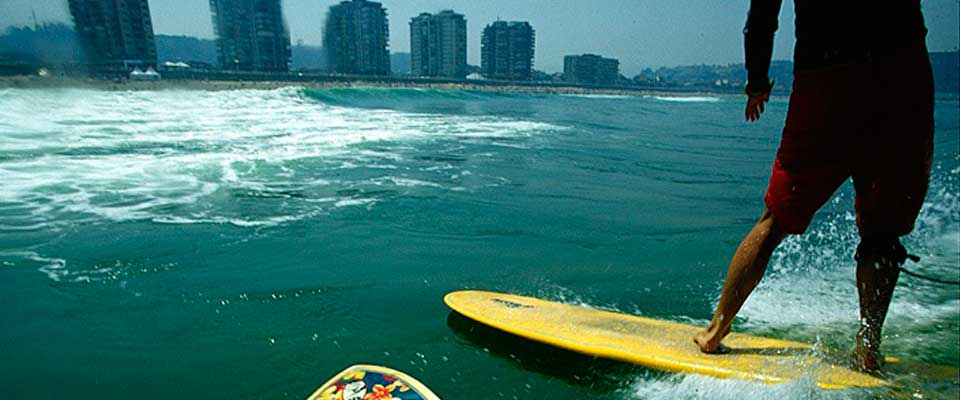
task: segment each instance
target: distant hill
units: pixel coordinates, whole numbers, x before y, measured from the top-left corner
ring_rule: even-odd
[[[684,66],[644,70],[633,79],[638,84],[658,86],[718,86],[730,88],[742,88],[746,80],[746,70],[743,63],[724,65],[704,65]],[[932,52],[930,57],[935,79],[936,93],[960,93],[960,52]],[[793,63],[789,61],[773,61],[770,70],[770,77],[775,80],[778,89],[787,91],[791,89],[793,81]]]
[[[659,86],[714,86],[737,89],[743,88],[746,82],[746,71],[743,63],[724,65],[696,65],[654,69],[646,69],[632,79],[639,84]],[[793,63],[789,61],[772,61],[769,74],[775,82],[776,88],[780,90],[788,91],[792,88],[793,78]]]
[[[42,65],[55,65],[75,63],[82,61],[82,55],[77,37],[72,27],[65,24],[45,24],[35,28],[25,27],[9,27],[0,37],[0,58],[23,63]]]
[[[390,57],[391,61],[391,70],[394,75],[410,75],[412,70],[411,67],[411,53],[391,53]]]
[[[196,38],[187,36],[175,36],[159,34],[155,36],[158,60],[161,64],[169,61],[173,62],[180,61],[198,61],[213,65],[217,65],[217,54],[216,45],[213,40]]]
[[[160,63],[168,61],[198,61],[214,65],[218,65],[216,44],[215,40],[184,36],[156,35],[156,41],[158,57]],[[297,44],[291,47],[292,53],[291,63],[294,70],[305,69],[322,69],[326,66],[324,50],[320,47],[309,46]]]
[[[300,44],[292,46],[292,55],[291,66],[293,70],[322,70],[326,68],[326,55],[324,49],[318,46],[310,46]]]

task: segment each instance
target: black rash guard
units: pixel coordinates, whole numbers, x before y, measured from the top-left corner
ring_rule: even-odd
[[[794,68],[799,71],[855,62],[881,62],[892,57],[894,50],[914,46],[924,46],[926,33],[920,0],[795,0],[796,45],[794,55]],[[757,92],[769,90],[768,74],[782,0],[751,0],[748,18],[744,29],[745,41],[746,67],[748,71],[748,91]]]

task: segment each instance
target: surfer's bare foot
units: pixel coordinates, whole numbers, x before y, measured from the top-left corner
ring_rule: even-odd
[[[741,243],[732,259],[714,315],[708,327],[692,339],[704,353],[715,354],[723,351],[722,341],[730,332],[735,317],[747,298],[763,277],[769,260],[774,251],[787,234],[785,230],[781,228],[772,212],[768,209],[763,212],[760,220]]]
[[[708,331],[703,332],[699,333],[693,337],[693,341],[699,348],[701,352],[710,354],[714,353],[719,346],[719,343],[713,343],[709,337],[710,335]]]
[[[882,363],[882,357],[879,352],[874,351],[861,348],[859,348],[854,352],[855,364],[855,368],[862,372],[875,375],[881,373]]]
[[[693,341],[703,353],[710,354],[724,354],[729,352],[729,349],[721,343],[722,338],[727,335],[717,335],[716,332],[712,332],[708,327],[708,329],[694,336]]]
[[[854,353],[855,367],[865,373],[878,374],[883,366],[884,360],[880,352],[882,337],[882,327],[884,323],[900,272],[901,261],[899,254],[906,254],[898,239],[893,239],[881,242],[885,245],[878,247],[873,241],[875,249],[871,250],[869,245],[859,258],[857,265],[857,284],[860,306],[860,327],[856,336],[856,348]],[[858,255],[862,251],[858,246]],[[890,256],[891,251],[896,254]]]
[[[877,375],[883,366],[883,357],[880,353],[879,346],[874,346],[870,344],[880,342],[875,336],[873,342],[869,341],[869,334],[873,332],[867,327],[863,327],[857,335],[857,347],[853,352],[853,357],[854,367],[864,373]]]

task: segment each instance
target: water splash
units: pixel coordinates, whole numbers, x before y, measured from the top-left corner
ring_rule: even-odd
[[[840,400],[870,398],[869,392],[856,390],[834,391],[825,391],[818,388],[810,375],[785,384],[771,385],[747,381],[727,380],[695,375],[652,375],[639,378],[626,389],[625,397],[629,399],[663,400],[730,400],[753,399],[779,399],[783,400],[808,399]]]
[[[799,340],[823,339],[836,348],[849,348],[859,318],[853,254],[859,241],[852,204],[853,190],[847,184],[821,211],[805,235],[789,237],[772,256],[767,276],[748,300],[738,317],[744,319],[741,328],[756,333],[775,332]],[[955,339],[955,330],[946,327],[958,326],[960,303],[956,287],[938,285],[904,276],[899,281],[885,327],[885,348],[894,355],[929,358],[930,353],[919,350],[926,347],[947,345],[945,354],[956,353],[958,346],[949,344]],[[924,257],[921,263],[908,266],[934,276],[956,279],[960,262],[960,200],[956,194],[959,189],[957,172],[936,168],[934,172],[929,193],[913,233],[903,240],[911,251]],[[905,333],[917,331],[929,332],[920,336]],[[947,358],[929,361],[949,362]]]

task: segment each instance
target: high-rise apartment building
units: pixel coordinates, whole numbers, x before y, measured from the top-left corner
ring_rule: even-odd
[[[467,74],[467,44],[466,21],[463,15],[448,10],[435,14],[424,13],[411,19],[410,24],[411,54],[411,73],[416,76],[441,77],[463,79]]]
[[[280,0],[210,0],[213,24],[217,39],[218,60],[221,68],[227,70],[282,72],[288,71],[291,57],[291,49],[289,32],[285,23]]]
[[[616,83],[619,79],[620,75],[619,68],[620,63],[618,59],[605,58],[598,55],[588,54],[581,55],[569,55],[564,58],[564,79],[569,82],[583,84],[592,84],[607,85]]]
[[[485,78],[503,80],[527,80],[531,78],[535,45],[535,31],[528,22],[512,22],[498,21],[487,26],[483,31],[481,55],[481,73]]]
[[[68,0],[69,8],[88,63],[98,70],[105,71],[128,72],[136,68],[155,67],[157,63],[156,47],[148,0]]]
[[[327,62],[331,72],[358,75],[387,75],[391,74],[390,63],[390,56],[388,48],[389,34],[387,13],[380,3],[363,0],[349,0],[330,7],[326,21],[323,40],[324,47],[327,53]]]

